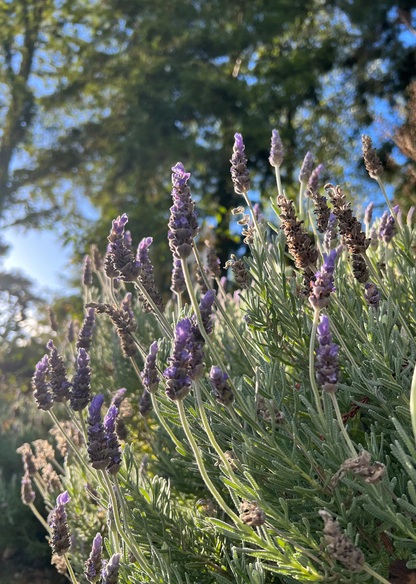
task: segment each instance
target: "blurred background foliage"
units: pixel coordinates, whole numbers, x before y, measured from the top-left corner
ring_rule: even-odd
[[[0,226],[58,230],[64,242],[72,242],[79,258],[96,242],[103,253],[111,220],[121,213],[128,213],[134,243],[151,234],[154,238],[153,258],[158,286],[167,291],[170,284],[171,257],[167,246],[166,227],[170,203],[170,167],[180,159],[193,174],[192,188],[201,218],[216,226],[216,246],[223,263],[242,243],[230,231],[230,209],[240,203],[229,178],[229,160],[235,131],[243,131],[251,170],[253,190],[266,202],[273,193],[274,178],[269,168],[267,146],[273,126],[279,129],[286,149],[283,174],[295,193],[299,164],[309,149],[317,162],[325,164],[324,179],[347,180],[353,192],[365,172],[358,156],[352,156],[359,134],[376,122],[391,189],[404,211],[416,200],[416,90],[411,84],[416,72],[415,1],[379,0],[370,4],[362,0],[195,0],[4,0],[0,4]],[[25,276],[0,270],[0,388],[2,493],[10,493],[22,470],[19,456],[14,454],[15,441],[29,440],[34,419],[28,416],[24,423],[13,421],[14,407],[21,410],[30,391],[30,378],[50,333],[41,299]],[[13,500],[14,518],[4,528],[15,549],[21,549],[21,532],[31,519],[29,510]],[[83,316],[80,297],[62,294],[55,307],[60,322]],[[49,556],[26,553],[27,562]],[[0,539],[0,556],[11,545]],[[0,262],[8,247],[0,241]],[[398,121],[393,125],[387,111]]]

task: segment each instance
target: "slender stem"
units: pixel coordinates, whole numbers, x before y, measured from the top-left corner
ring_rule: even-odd
[[[46,486],[44,487],[39,479],[41,478],[38,472],[33,478],[40,493],[43,499],[45,500],[47,499]]]
[[[151,393],[152,404],[155,412],[160,422],[165,430],[169,435],[172,440],[181,451],[183,451],[183,446],[181,443],[173,433],[173,432],[168,425],[165,420],[159,409],[159,406],[155,395]]]
[[[226,313],[226,312],[217,296],[214,291],[215,303],[233,334],[243,353],[247,359],[253,369],[255,369],[255,364],[251,356],[244,343],[243,339],[236,329],[234,325],[231,320]],[[194,248],[194,254],[197,262],[205,284],[209,290],[213,290],[203,268],[201,259],[198,251],[195,245]],[[225,293],[223,290],[224,296],[225,298]]]
[[[226,300],[226,291],[223,286],[222,287],[221,281],[219,277],[216,277],[215,280],[217,284],[219,293],[223,296],[224,300]]]
[[[50,528],[46,521],[44,519],[40,514],[32,502],[31,504],[30,502],[29,506],[33,513],[46,530],[50,533]]]
[[[182,309],[182,293],[176,293],[177,303],[178,319]]]
[[[252,217],[254,223],[261,242],[262,244],[263,249],[265,249],[265,242],[263,238],[263,235],[261,231],[251,202],[247,191],[244,191],[244,197],[248,207],[249,207]]]
[[[364,571],[371,575],[383,584],[390,584],[390,581],[389,581],[380,575],[375,572],[368,564],[365,564],[363,568]]]
[[[147,565],[146,559],[140,549],[136,545],[131,535],[131,532],[125,533],[121,525],[118,510],[117,502],[113,488],[113,486],[105,471],[101,470],[101,473],[107,486],[107,490],[110,496],[113,509],[113,514],[115,521],[117,530],[120,536],[131,550],[135,556],[135,558],[143,571],[145,571],[147,575],[153,578],[153,574]],[[125,524],[126,529],[129,531],[129,525]]]
[[[172,339],[173,337],[172,327],[162,312],[158,309],[153,300],[139,279],[136,279],[134,282],[135,285],[140,291],[149,303],[155,316],[164,332],[167,337]]]
[[[310,341],[309,352],[309,373],[310,381],[314,396],[317,410],[318,414],[325,427],[326,422],[324,413],[322,409],[320,393],[316,382],[315,375],[315,360],[314,349],[319,318],[320,309],[315,309]]]
[[[299,217],[301,220],[303,216],[303,195],[305,191],[306,187],[306,183],[304,182],[300,182],[299,197],[299,201],[298,203],[299,207],[298,211]]]
[[[85,444],[87,444],[87,432],[84,419],[82,410],[79,410],[78,414],[79,414],[80,423],[82,431],[83,437],[84,435]]]
[[[133,357],[130,357],[130,360],[138,378],[140,380],[141,384],[143,383],[142,381],[140,369],[139,368]]]
[[[66,474],[65,471],[65,469],[57,462],[55,458],[51,459],[51,462],[60,473],[64,475]]]
[[[207,487],[211,492],[224,512],[228,514],[232,520],[246,532],[246,528],[238,516],[229,508],[216,488],[209,477],[204,465],[201,454],[188,424],[182,400],[176,401],[179,414],[184,431],[192,449],[201,475]]]
[[[70,579],[72,580],[73,584],[78,584],[75,574],[68,558],[66,554],[63,554],[62,556],[64,560],[67,567],[68,571],[70,575]]]
[[[348,446],[352,454],[353,458],[357,457],[357,453],[347,432],[343,422],[341,413],[339,407],[338,402],[334,393],[330,393],[330,397],[331,397],[336,416],[340,430],[343,435]]]
[[[80,464],[89,475],[93,476],[91,471],[86,464],[80,455],[79,450],[74,443],[67,433],[63,428],[55,414],[52,410],[48,410],[49,413],[54,422],[57,426],[71,447]]]
[[[67,403],[64,403],[64,406],[69,418],[76,426],[79,432],[82,434],[82,428],[76,416],[74,415],[75,413],[68,407]]]
[[[309,207],[308,209],[308,215],[310,223],[314,232],[316,242],[322,257],[323,255],[323,249],[321,243],[315,224],[314,220],[312,216],[312,211],[309,210]],[[308,198],[308,206],[309,206],[309,196]]]
[[[280,168],[279,166],[275,166],[275,172],[277,187],[279,196],[282,196],[283,192],[282,188],[280,172]]]

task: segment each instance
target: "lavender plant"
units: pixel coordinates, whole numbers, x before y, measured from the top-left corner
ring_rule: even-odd
[[[54,434],[65,446],[65,460],[56,480],[41,481],[26,448],[22,500],[32,508],[36,487],[49,509],[54,507],[55,488],[68,491],[58,497],[52,521],[44,526],[51,534],[55,553],[63,556],[73,582],[152,583],[291,584],[295,582],[386,583],[399,571],[405,578],[416,566],[416,342],[416,306],[415,235],[411,215],[405,224],[394,207],[373,222],[371,206],[367,208],[364,230],[342,186],[329,184],[319,193],[320,164],[313,172],[312,154],[308,153],[301,167],[298,206],[284,194],[280,180],[284,148],[277,131],[273,131],[270,161],[276,175],[277,197],[271,201],[277,219],[271,235],[251,202],[249,165],[241,133],[235,136],[230,179],[246,205],[236,209],[250,250],[246,258],[232,256],[227,266],[237,292],[228,294],[213,249],[209,249],[208,275],[197,249],[198,222],[190,191],[192,179],[181,162],[172,167],[173,201],[167,234],[173,258],[172,297],[165,308],[153,280],[150,237],[141,241],[137,257],[133,256],[131,239],[124,230],[128,217],[122,214],[112,224],[107,255],[103,263],[92,253],[95,278],[88,277],[86,329],[96,311],[95,335],[79,346],[75,361],[71,359],[72,345],[59,351],[48,343],[51,354],[38,364],[33,380],[35,403],[55,423]],[[385,194],[381,164],[367,136],[363,141],[366,168]],[[198,292],[189,270],[189,260],[196,261],[206,293]],[[303,194],[309,192],[306,227]],[[105,403],[109,410],[101,422],[101,409]],[[68,528],[75,537],[70,548]]]

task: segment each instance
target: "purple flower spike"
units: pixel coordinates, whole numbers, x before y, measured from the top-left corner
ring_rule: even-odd
[[[85,563],[85,569],[84,574],[86,578],[91,584],[95,584],[101,577],[101,572],[103,567],[102,554],[102,538],[100,534],[101,533],[97,533],[93,541],[92,550],[90,554],[89,558]]]
[[[331,292],[335,290],[333,283],[334,278],[335,262],[338,254],[337,249],[333,249],[329,255],[323,253],[324,262],[320,271],[317,272],[315,281],[311,281],[311,294],[309,298],[310,304],[316,309],[321,309],[329,304]]]
[[[279,133],[276,129],[273,129],[272,132],[271,145],[269,161],[272,167],[280,167],[283,161],[284,154],[284,150],[282,142]]]
[[[106,274],[110,277],[120,276],[125,281],[135,281],[140,273],[140,265],[136,260],[130,248],[125,245],[125,237],[124,228],[128,221],[128,215],[124,214],[112,222],[112,229],[108,238],[110,243],[105,261],[105,266]]]
[[[392,240],[394,236],[396,231],[395,226],[395,220],[393,216],[389,215],[387,211],[385,211],[382,216],[380,222],[378,235],[379,239],[385,241],[383,242],[387,244]]]
[[[87,287],[91,286],[93,282],[92,263],[91,259],[89,255],[86,255],[84,258],[83,270],[82,275],[82,284]]]
[[[365,211],[364,220],[364,224],[367,226],[371,225],[373,212],[374,207],[374,203],[370,202]]]
[[[233,148],[233,154],[230,162],[232,165],[230,169],[232,180],[234,184],[234,189],[237,194],[244,195],[250,188],[250,183],[249,172],[247,166],[247,159],[245,153],[245,147],[243,141],[242,135],[236,132],[235,136],[235,140]]]
[[[110,233],[110,237],[113,239],[117,239],[121,236],[124,236],[124,228],[125,226],[128,222],[128,218],[127,214],[124,213],[122,216],[118,216],[118,218],[112,221],[112,229]]]
[[[308,151],[306,155],[302,164],[299,176],[299,182],[304,183],[306,183],[309,179],[311,175],[313,166],[313,158],[311,152]]]
[[[71,544],[67,521],[67,515],[65,509],[65,505],[69,503],[70,497],[66,491],[57,497],[56,506],[53,511],[50,523],[51,533],[51,538],[49,542],[50,545],[54,554],[61,556],[65,554],[69,549]]]
[[[82,348],[86,350],[90,350],[92,343],[92,336],[95,325],[95,312],[93,308],[89,308],[87,314],[84,318],[82,326],[79,332],[76,347],[78,349]]]
[[[33,396],[37,404],[37,408],[46,411],[50,409],[53,405],[53,401],[52,396],[49,390],[49,386],[47,382],[47,377],[49,366],[49,362],[48,355],[45,355],[39,363],[36,366],[35,372],[32,378]]]
[[[148,238],[143,238],[138,247],[137,255],[136,259],[141,268],[140,275],[140,281],[151,298],[160,311],[163,312],[163,298],[157,288],[154,280],[153,269],[154,269],[149,257],[149,248],[153,241],[153,237],[146,237]],[[149,314],[152,310],[152,307],[144,296],[139,295],[139,299],[143,302],[143,311]]]
[[[91,398],[90,394],[91,386],[91,369],[89,366],[90,358],[85,349],[81,348],[80,347],[77,359],[77,369],[73,379],[70,400],[70,406],[75,411],[80,411],[86,408]]]
[[[100,394],[94,397],[91,402],[89,409],[89,414],[87,420],[87,448],[89,456],[89,461],[94,469],[98,470],[102,470],[106,468],[109,462],[109,457],[104,428],[101,419],[101,410],[104,400],[104,396]]]
[[[22,502],[26,505],[31,505],[34,501],[36,497],[35,493],[32,489],[32,485],[31,481],[30,476],[26,473],[22,479],[21,484],[21,498]]]
[[[190,173],[185,173],[182,162],[178,162],[172,169],[172,181],[173,187],[172,191],[173,205],[170,209],[170,217],[168,225],[169,228],[168,235],[169,246],[175,259],[186,259],[191,254],[192,250],[193,241],[199,230],[196,213],[194,209],[195,204],[190,195],[190,189],[187,183],[190,177]]]
[[[189,346],[192,336],[192,323],[190,319],[184,318],[175,326],[175,334],[172,357],[168,358],[170,365],[164,372],[164,376],[167,381],[166,395],[172,400],[182,400],[188,395],[191,385],[191,379],[189,375],[190,359]]]
[[[182,294],[186,289],[186,284],[183,273],[182,266],[180,259],[174,258],[173,263],[172,277],[172,281],[171,290],[177,294]]]
[[[115,431],[116,421],[118,410],[113,404],[109,409],[104,419],[104,425],[106,445],[108,450],[109,462],[107,468],[108,473],[115,475],[121,467],[121,448]]]
[[[329,320],[327,316],[322,315],[319,324],[317,328],[319,347],[317,351],[316,368],[316,378],[318,382],[322,387],[323,391],[334,394],[337,390],[339,368],[338,359],[339,346],[332,342],[332,336],[330,332]]]
[[[119,410],[122,403],[125,397],[126,392],[126,388],[120,388],[114,395],[111,402],[111,406],[114,406]]]
[[[129,231],[125,231],[124,236],[124,244],[127,248],[131,249],[132,247],[132,239],[131,232]]]
[[[409,228],[410,229],[412,228],[412,224],[413,216],[415,211],[415,207],[413,206],[411,206],[407,215],[407,225]]]
[[[102,584],[117,584],[118,582],[119,571],[121,554],[117,553],[111,557],[102,573]]]
[[[308,185],[308,187],[314,191],[318,190],[319,184],[319,176],[320,172],[322,172],[323,168],[324,168],[322,164],[319,164],[312,172],[309,178]]]
[[[156,358],[158,351],[158,344],[156,340],[151,346],[148,356],[146,358],[145,366],[143,371],[141,375],[145,388],[148,392],[152,394],[156,393],[159,385],[160,379],[157,372],[156,363]]]
[[[52,390],[54,402],[66,402],[70,397],[70,391],[71,385],[67,379],[67,372],[62,358],[55,347],[52,340],[48,340],[47,347],[51,352],[49,357],[50,377],[50,385]]]
[[[228,375],[219,368],[212,365],[209,376],[211,383],[214,388],[213,394],[217,402],[227,407],[231,405],[234,399],[234,395],[230,386],[227,380],[229,379]]]

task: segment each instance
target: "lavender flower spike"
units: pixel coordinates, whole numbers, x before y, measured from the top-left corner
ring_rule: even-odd
[[[85,567],[84,574],[86,578],[91,584],[95,584],[101,577],[101,573],[103,565],[102,556],[102,538],[100,534],[101,533],[97,533],[93,541],[92,548],[89,558],[85,563]]]
[[[87,420],[87,448],[89,456],[89,461],[94,469],[101,470],[105,469],[109,462],[109,458],[106,438],[103,425],[101,421],[101,410],[104,400],[104,396],[100,394],[93,398],[89,408],[89,414]]]
[[[192,323],[190,319],[184,318],[175,326],[175,334],[172,357],[168,358],[170,365],[164,372],[164,376],[167,381],[166,395],[172,400],[182,400],[188,395],[191,385],[191,379],[189,375],[190,360],[189,345],[192,334]]]
[[[269,160],[271,166],[279,168],[283,162],[284,152],[283,144],[280,137],[278,130],[274,129],[272,131],[271,146]]]
[[[300,172],[299,177],[299,182],[304,183],[306,183],[309,179],[312,173],[313,163],[313,158],[311,152],[308,151],[303,161]]]
[[[51,538],[49,542],[50,545],[54,554],[61,556],[65,554],[69,549],[71,544],[69,530],[68,532],[67,515],[65,510],[65,506],[71,500],[66,491],[57,497],[56,506],[53,511],[50,524],[51,530]]]
[[[113,406],[113,405],[119,410],[122,403],[126,396],[125,397],[126,392],[126,388],[120,388],[114,395],[111,402],[111,406]]]
[[[212,366],[211,370],[209,375],[211,383],[214,388],[213,394],[217,402],[227,407],[231,405],[234,399],[234,395],[230,386],[228,382],[228,375],[219,368],[214,366]]]
[[[156,393],[159,385],[160,379],[157,372],[156,363],[156,358],[158,350],[158,344],[156,340],[151,346],[148,356],[147,355],[144,369],[141,374],[144,386],[147,391],[152,394]]]
[[[387,244],[392,240],[394,236],[396,231],[395,226],[395,218],[386,211],[382,215],[380,222],[378,235],[379,239],[385,241],[383,242]]]
[[[186,173],[182,163],[178,162],[172,169],[172,181],[173,187],[172,191],[173,205],[170,209],[171,214],[168,225],[169,228],[168,235],[169,246],[175,259],[186,259],[191,254],[192,250],[193,241],[199,230],[196,214],[194,210],[195,204],[190,195],[190,189],[187,183],[190,177],[190,173]]]
[[[372,202],[370,202],[365,211],[364,220],[364,224],[367,226],[371,225],[373,212],[374,207],[374,203]]]
[[[415,211],[415,207],[413,206],[411,206],[408,212],[407,217],[407,225],[409,228],[410,229],[412,228],[412,224],[413,216]]]
[[[250,183],[249,172],[247,168],[247,159],[245,153],[245,147],[243,141],[242,135],[236,132],[232,158],[230,162],[232,165],[230,169],[232,180],[234,184],[234,189],[237,194],[244,195],[250,188]]]
[[[36,369],[32,379],[33,395],[37,404],[37,408],[46,411],[50,409],[53,405],[52,395],[51,395],[47,381],[46,381],[49,365],[48,355],[45,355],[40,362],[36,365]]]
[[[111,557],[102,573],[102,580],[101,584],[117,584],[118,582],[119,570],[121,554],[117,553]]]
[[[313,191],[317,191],[319,186],[319,175],[322,170],[323,170],[324,166],[320,163],[312,172],[309,178],[308,185],[309,188]]]
[[[153,241],[152,237],[143,238],[138,247],[136,260],[140,264],[141,269],[139,278],[143,286],[159,310],[163,313],[163,298],[156,286],[153,273],[153,266],[149,257],[149,248]],[[150,313],[152,309],[146,298],[140,295],[139,298],[143,303],[143,312]]]
[[[369,307],[373,307],[376,311],[378,309],[381,298],[380,292],[378,291],[377,286],[373,283],[367,283],[365,286],[364,296]]]
[[[110,406],[104,420],[104,425],[106,445],[108,450],[109,462],[106,470],[111,474],[114,475],[119,471],[121,464],[121,450],[115,430],[116,419],[118,414],[118,409],[114,406]]]
[[[329,304],[331,292],[335,290],[333,283],[335,266],[335,261],[337,257],[337,249],[333,249],[329,255],[323,253],[324,262],[320,271],[317,272],[315,281],[311,281],[310,285],[312,290],[309,299],[310,304],[316,309],[320,310]]]
[[[92,335],[95,325],[95,312],[93,308],[89,308],[87,314],[84,318],[83,324],[79,332],[76,347],[78,349],[82,348],[86,350],[90,350],[92,343]]]
[[[67,372],[62,358],[54,345],[52,340],[48,340],[47,347],[51,352],[49,357],[50,377],[50,383],[53,394],[53,400],[56,402],[66,402],[70,397],[70,389],[71,385],[67,379]]]
[[[71,408],[75,411],[80,411],[86,408],[91,398],[90,394],[91,388],[91,369],[89,366],[90,358],[85,349],[81,348],[77,358],[77,369],[72,382],[70,401]]]
[[[118,275],[125,281],[135,281],[140,273],[140,264],[136,260],[130,248],[125,246],[125,237],[124,228],[128,221],[128,215],[124,214],[112,222],[112,228],[108,237],[110,243],[105,261],[106,271],[109,278]]]
[[[324,234],[323,243],[324,248],[328,253],[336,243],[338,231],[337,228],[338,222],[337,217],[332,213],[331,213],[328,220],[327,228]]]
[[[91,286],[93,282],[92,263],[91,259],[89,255],[85,255],[84,260],[82,276],[82,284],[87,287]]]
[[[186,289],[186,284],[183,273],[182,269],[182,265],[180,259],[174,258],[173,262],[172,279],[172,284],[170,289],[177,294],[182,294]]]
[[[329,326],[329,320],[326,315],[322,315],[319,324],[317,328],[319,347],[317,351],[316,368],[316,378],[318,382],[322,387],[323,391],[334,394],[337,390],[339,368],[338,361],[338,355],[339,349],[338,345],[332,343],[332,337]]]

